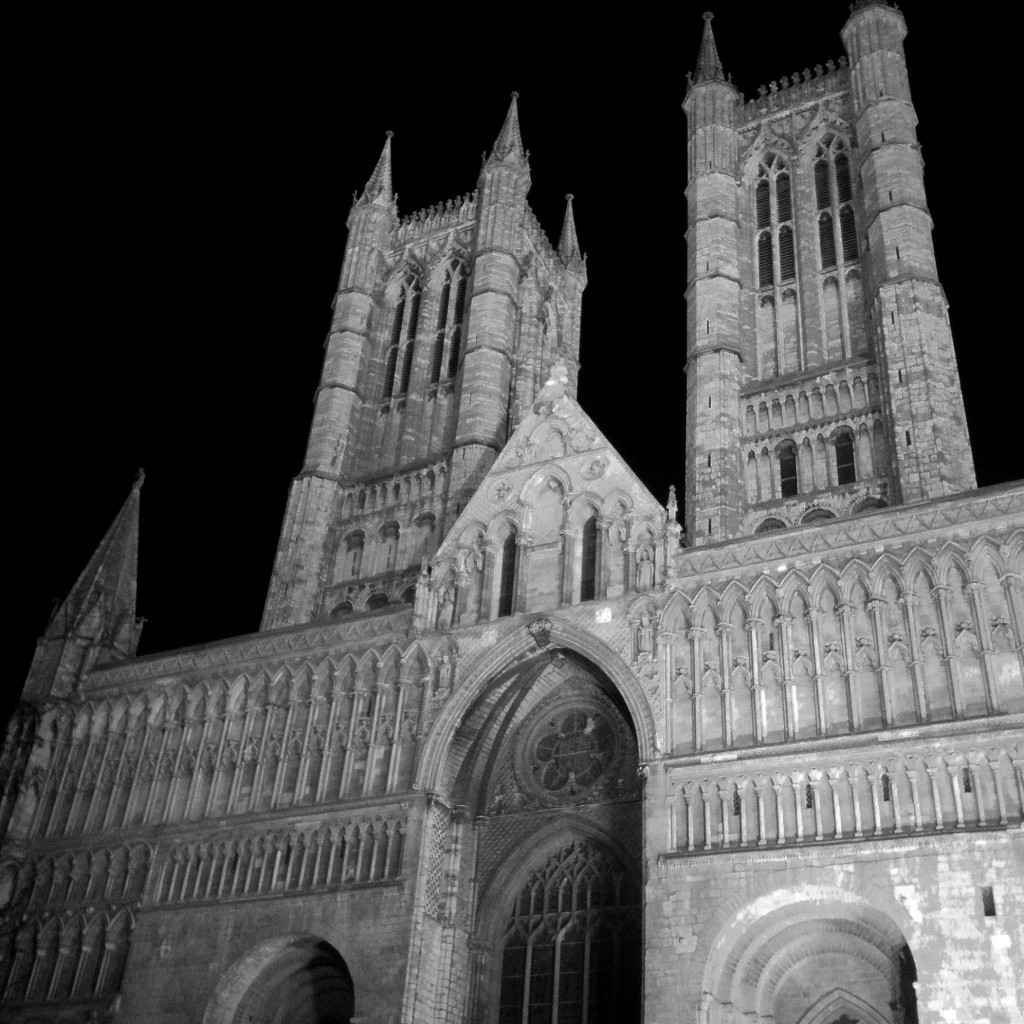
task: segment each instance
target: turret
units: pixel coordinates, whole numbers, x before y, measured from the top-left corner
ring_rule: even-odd
[[[531,182],[528,160],[521,138],[517,105],[518,94],[513,93],[508,113],[492,151],[483,164],[478,181],[477,218],[474,267],[459,399],[459,411],[449,501],[463,505],[506,441],[509,427],[509,400],[513,358],[519,314],[519,290],[526,198]]]
[[[267,629],[310,620],[320,587],[319,577],[338,491],[357,453],[349,450],[356,437],[370,351],[370,324],[375,292],[383,273],[383,259],[398,219],[392,184],[391,149],[392,132],[388,132],[382,153],[362,194],[355,199],[347,222],[348,238],[338,287],[303,470],[292,484],[261,628]]]
[[[712,14],[706,12],[704,31],[695,73],[689,83],[684,103],[688,125],[687,335],[687,451],[685,513],[688,543],[694,545],[729,539],[739,534],[742,497],[739,452],[740,425],[738,411],[741,365],[739,251],[736,171],[738,143],[735,121],[738,92],[724,74],[711,27]]]
[[[574,195],[566,194],[566,210],[557,250],[558,257],[564,269],[562,288],[570,321],[564,325],[562,360],[567,370],[566,391],[575,399],[578,385],[580,334],[580,317],[583,291],[587,284],[586,259],[580,248],[576,230],[573,206]]]
[[[897,501],[912,501],[955,493],[976,486],[957,366],[944,295],[938,281],[932,238],[932,224],[925,196],[921,153],[916,133],[917,118],[910,95],[903,45],[907,27],[900,11],[884,2],[857,2],[841,33],[851,66],[851,87],[864,206],[862,232],[866,237],[868,273],[882,382]]]
[[[145,475],[140,470],[127,499],[67,597],[57,605],[37,646],[23,692],[23,701],[33,702],[52,697],[66,697],[76,694],[82,676],[95,665],[120,661],[135,656],[143,622],[136,618],[140,489]]]

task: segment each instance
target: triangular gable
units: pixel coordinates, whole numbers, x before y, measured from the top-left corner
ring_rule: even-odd
[[[648,533],[653,542],[664,536],[666,512],[575,400],[566,392],[567,372],[563,366],[555,366],[548,381],[430,561],[435,581],[449,570],[465,569],[460,562],[486,538],[498,538],[512,522],[520,532],[531,533],[535,528],[532,514],[543,489],[556,480],[564,496],[569,522],[585,519],[593,511],[608,519],[624,518],[633,537]]]

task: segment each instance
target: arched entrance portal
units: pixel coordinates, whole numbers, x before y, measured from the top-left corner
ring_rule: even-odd
[[[917,1024],[916,971],[912,955],[899,926],[881,910],[860,900],[807,892],[800,894],[776,893],[762,899],[763,913],[758,906],[747,907],[717,939],[705,976],[705,988],[711,998],[702,1024],[724,1024],[744,1015],[781,1024],[833,1024],[851,1020],[864,1024]]]
[[[330,943],[306,934],[273,939],[261,944],[234,964],[222,980],[204,1018],[204,1024],[350,1024],[354,1009],[354,993],[352,979],[343,958]]]
[[[533,646],[487,680],[455,729],[441,776],[442,788],[466,824],[453,845],[473,859],[468,874],[476,880],[481,899],[470,911],[469,976],[474,979],[467,1018],[485,1024],[636,1024],[640,1021],[642,942],[640,867],[642,815],[637,734],[624,698],[607,674],[583,654],[562,646]],[[458,920],[458,908],[448,903],[449,919]]]

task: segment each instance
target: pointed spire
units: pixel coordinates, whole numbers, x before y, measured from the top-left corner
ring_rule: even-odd
[[[386,140],[380,157],[359,201],[361,203],[374,203],[378,205],[391,204],[394,200],[392,185],[392,165],[391,142],[394,133],[389,130],[386,134]]]
[[[704,25],[702,40],[693,80],[694,84],[715,80],[722,81],[726,80],[721,60],[718,53],[711,25],[714,16],[712,12],[708,11],[703,13]]]
[[[504,123],[495,143],[488,163],[501,162],[520,164],[525,164],[527,159],[524,150],[520,131],[517,101],[519,96],[518,92],[512,92],[510,105]]]
[[[567,205],[561,234],[558,246],[558,255],[566,265],[573,260],[581,260],[581,254],[575,226],[572,201],[575,197],[571,193],[566,195]]]
[[[140,492],[145,473],[140,468],[127,499],[67,597],[56,609],[44,634],[44,638],[77,638],[89,641],[119,657],[134,656],[142,624],[136,620]]]

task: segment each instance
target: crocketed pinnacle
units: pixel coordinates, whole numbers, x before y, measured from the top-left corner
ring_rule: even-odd
[[[558,248],[558,254],[562,261],[566,264],[573,260],[579,260],[581,256],[574,219],[573,208],[573,194],[566,194],[567,205]]]
[[[389,204],[394,201],[392,185],[392,166],[391,141],[394,133],[388,130],[382,152],[360,199],[361,203]]]
[[[517,103],[519,93],[513,92],[511,96],[511,102],[504,123],[495,143],[488,163],[500,162],[518,164],[526,164],[526,157],[520,131]]]
[[[718,53],[711,25],[714,14],[709,11],[703,14],[704,24],[702,40],[693,80],[694,84],[715,80],[722,81],[726,80],[721,60]]]
[[[140,469],[127,499],[67,597],[57,608],[46,630],[46,637],[81,637],[104,646],[122,656],[134,655],[141,626],[136,619],[140,492],[145,473]]]

